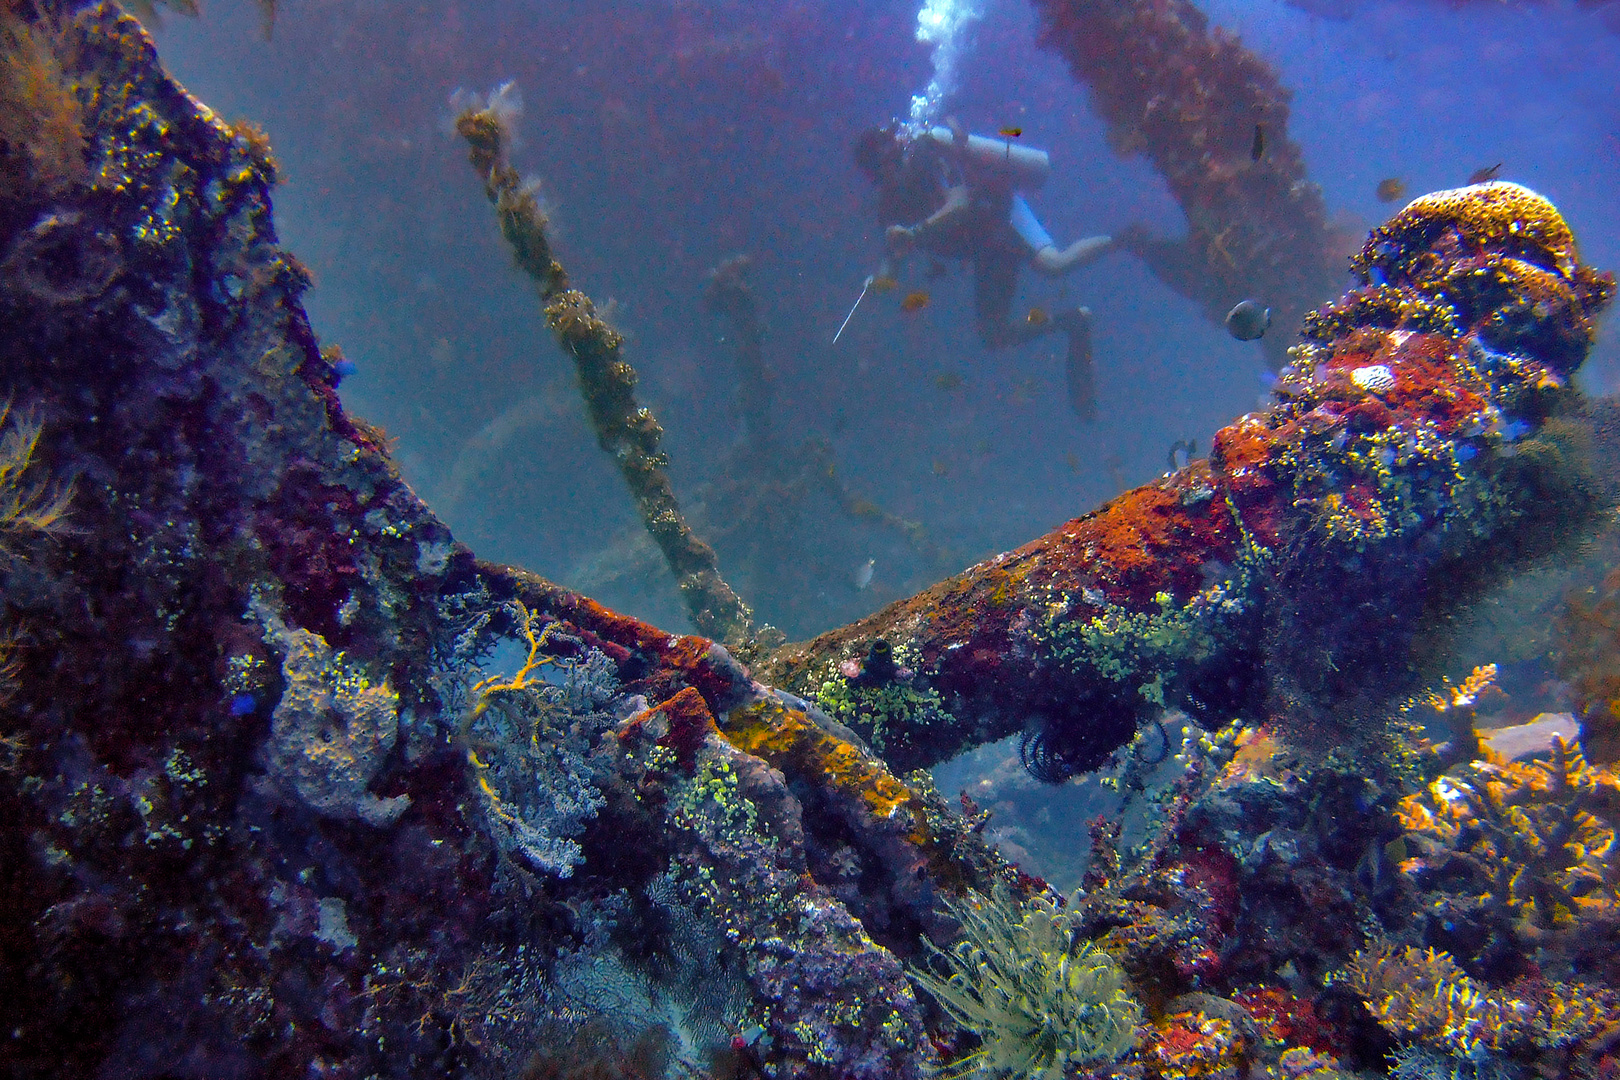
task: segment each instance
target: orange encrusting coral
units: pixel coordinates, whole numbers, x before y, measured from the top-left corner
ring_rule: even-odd
[[[1248,1058],[1248,1048],[1238,1028],[1229,1019],[1208,1016],[1200,1011],[1185,1011],[1171,1015],[1149,1026],[1145,1047],[1138,1055],[1148,1075],[1156,1080],[1200,1080],[1207,1077],[1239,1075]]]

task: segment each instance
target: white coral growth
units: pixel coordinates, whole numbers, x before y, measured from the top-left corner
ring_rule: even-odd
[[[1371,365],[1355,368],[1351,373],[1351,378],[1356,386],[1375,394],[1385,394],[1396,387],[1396,377],[1387,365]]]

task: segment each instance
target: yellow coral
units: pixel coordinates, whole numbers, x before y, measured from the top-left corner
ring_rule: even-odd
[[[1573,233],[1552,203],[1530,189],[1514,183],[1502,181],[1429,193],[1413,201],[1385,227],[1392,231],[1418,225],[1426,229],[1447,225],[1455,227],[1465,240],[1475,244],[1495,245],[1511,238],[1537,246],[1566,278],[1574,273],[1578,260]]]
[[[1466,975],[1447,952],[1384,945],[1356,952],[1337,982],[1363,997],[1367,1009],[1390,1033],[1460,1058],[1477,1059],[1486,1054],[1527,1047],[1543,1049],[1563,1047],[1590,1037],[1616,1020],[1617,1013],[1611,992],[1585,985],[1539,981],[1523,981],[1502,989],[1492,989]]]
[[[1443,695],[1433,692],[1428,694],[1427,701],[1435,710],[1442,713],[1454,709],[1472,709],[1481,695],[1494,684],[1498,670],[1495,664],[1476,666],[1460,686],[1452,687],[1447,683],[1448,695]]]
[[[72,495],[71,487],[36,476],[35,457],[42,431],[42,423],[32,414],[13,415],[11,402],[0,403],[0,555],[15,555],[15,542],[30,536],[47,535],[60,530]]]
[[[1440,1046],[1450,1053],[1467,1057],[1484,1048],[1486,994],[1480,986],[1460,969],[1448,953],[1409,947],[1398,952],[1387,946],[1371,950],[1359,950],[1350,960],[1341,983],[1365,999],[1366,1007],[1383,1027],[1399,1035]]]
[[[490,767],[479,755],[473,732],[476,723],[504,696],[527,689],[533,684],[532,674],[542,666],[559,662],[556,658],[542,653],[549,635],[558,624],[553,621],[537,631],[536,624],[541,617],[539,612],[531,612],[523,602],[514,600],[512,604],[529,647],[526,660],[517,673],[509,678],[497,675],[485,678],[471,687],[475,700],[460,722],[458,734],[474,776],[492,814],[502,821],[515,822],[517,817],[508,809],[488,778]]]
[[[1421,853],[1401,865],[1406,872],[1459,871],[1485,896],[1515,916],[1547,928],[1589,912],[1612,910],[1620,900],[1620,869],[1610,857],[1615,847],[1614,819],[1620,808],[1620,778],[1613,770],[1588,766],[1579,750],[1558,739],[1551,760],[1521,763],[1473,762],[1463,777],[1442,776],[1421,792],[1404,798],[1395,811],[1407,834],[1407,844]]]
[[[914,802],[916,795],[883,767],[882,763],[851,743],[824,731],[803,713],[788,708],[769,698],[730,711],[721,726],[726,739],[739,749],[781,767],[784,760],[795,760],[807,775],[821,775],[832,788],[861,802],[877,819],[890,819]],[[910,838],[919,843],[926,842],[920,813],[914,815],[918,831]]]

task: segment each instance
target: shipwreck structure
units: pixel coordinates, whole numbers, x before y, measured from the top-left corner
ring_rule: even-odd
[[[860,623],[806,644],[761,651],[750,669],[710,639],[661,631],[520,570],[478,561],[401,481],[381,434],[342,409],[336,349],[319,347],[299,300],[309,277],[277,242],[270,207],[275,165],[260,133],[226,124],[164,74],[140,25],[112,5],[16,1],[1,7],[0,374],[10,404],[0,442],[5,699],[0,713],[0,967],[0,1057],[10,1073],[108,1076],[655,1075],[673,1066],[738,1077],[915,1077],[971,1040],[915,994],[904,968],[954,931],[947,896],[1045,896],[982,841],[982,816],[954,814],[913,767],[1028,724],[1032,765],[1054,777],[1096,761],[1130,738],[1152,709],[1177,703],[1214,726],[1244,716],[1276,727],[1208,743],[1206,780],[1224,763],[1251,768],[1230,783],[1264,788],[1261,746],[1369,722],[1382,696],[1405,683],[1409,648],[1451,602],[1519,556],[1548,547],[1595,498],[1559,414],[1613,282],[1584,266],[1557,211],[1527,190],[1500,184],[1428,196],[1373,235],[1356,264],[1362,287],[1312,315],[1274,406],[1225,428],[1211,457]],[[1263,939],[1265,960],[1319,974],[1371,907],[1348,890],[1366,853],[1315,841],[1309,872],[1343,896],[1332,942],[1306,933],[1290,863],[1239,864],[1222,846],[1260,821],[1197,811],[1192,780],[1140,879],[1100,880],[1076,933],[1113,939],[1151,1021],[1196,1026],[1177,995],[1258,974],[1221,958]],[[1388,795],[1362,797],[1364,778],[1324,765],[1320,782],[1267,805],[1300,821],[1324,806],[1397,836]],[[615,342],[584,296],[558,287],[555,317],[612,379]],[[651,462],[657,449],[622,408],[620,440],[628,470]],[[1269,881],[1271,903],[1237,911],[1238,882]],[[1376,901],[1388,913],[1412,898],[1397,888]]]

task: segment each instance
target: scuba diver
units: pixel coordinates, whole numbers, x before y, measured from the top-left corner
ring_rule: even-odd
[[[853,148],[856,163],[876,187],[879,218],[886,227],[887,256],[873,280],[894,280],[896,266],[915,249],[939,258],[967,260],[973,267],[976,332],[985,346],[992,350],[1032,341],[1058,329],[1068,333],[1067,377],[1071,407],[1084,421],[1096,415],[1088,308],[1076,306],[1049,316],[1034,308],[1024,320],[1010,317],[1020,268],[1026,262],[1048,276],[1060,276],[1096,260],[1115,246],[1111,236],[1087,237],[1060,250],[1018,191],[1043,183],[1050,168],[1047,152],[966,133],[953,118],[948,128],[936,127],[912,136],[896,123],[862,132]]]

